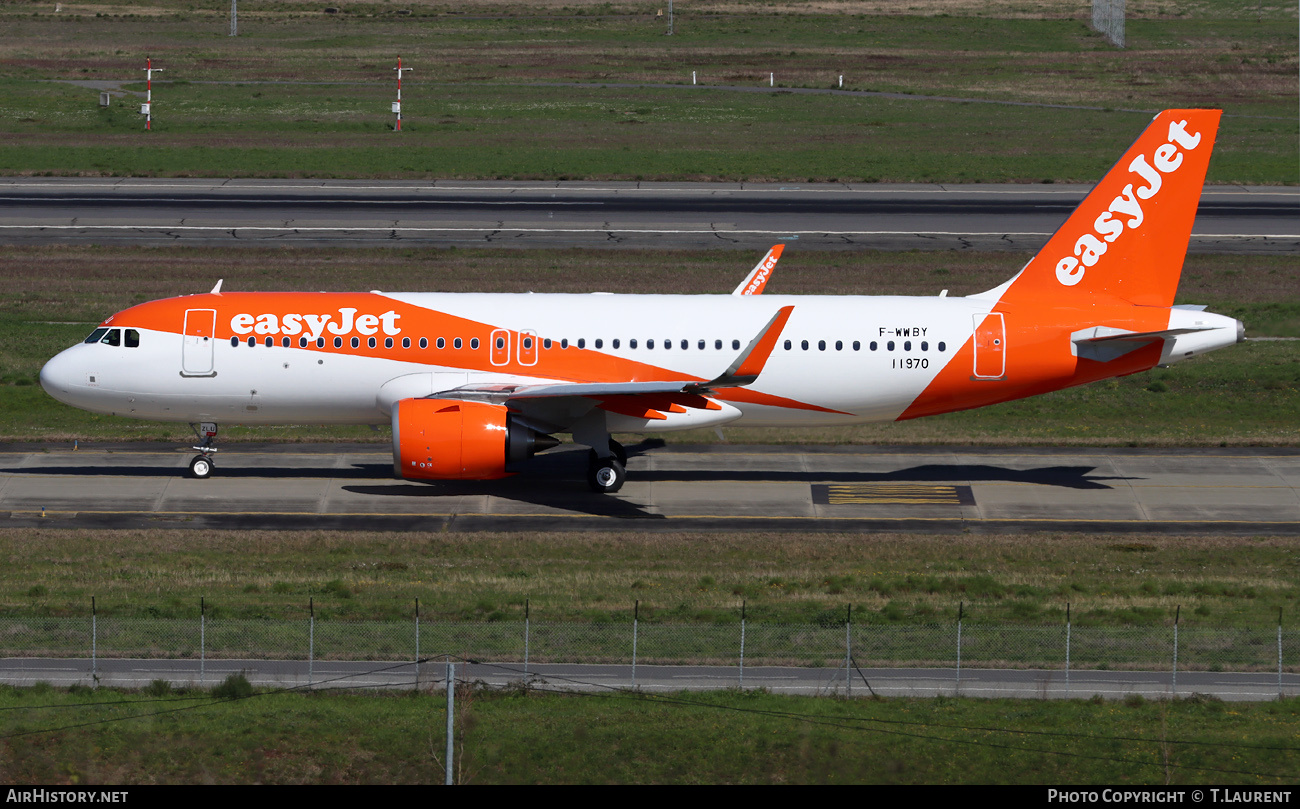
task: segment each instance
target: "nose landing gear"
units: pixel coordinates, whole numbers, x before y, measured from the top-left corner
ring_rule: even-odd
[[[214,445],[218,430],[217,423],[202,423],[196,428],[194,424],[190,425],[200,439],[200,443],[191,448],[200,453],[191,460],[189,467],[189,475],[196,479],[206,479],[210,477],[214,469],[213,455],[218,451]]]

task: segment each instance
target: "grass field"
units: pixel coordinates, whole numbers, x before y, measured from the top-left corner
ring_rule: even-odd
[[[328,15],[315,5],[278,2],[245,11],[240,36],[230,38],[226,9],[186,0],[65,4],[58,14],[47,4],[12,2],[0,13],[0,173],[109,175],[961,181],[1095,181],[1142,127],[1150,111],[1169,106],[1215,106],[1226,110],[1209,181],[1294,184],[1300,177],[1295,144],[1297,114],[1295,9],[1226,0],[1196,3],[1129,3],[1128,48],[1115,50],[1087,27],[1087,4],[1050,0],[1033,4],[946,2],[910,3],[902,14],[892,4],[699,2],[680,9],[671,38],[653,3],[351,3]],[[155,131],[145,133],[138,113],[145,56],[164,69],[155,86]],[[393,68],[398,54],[415,71],[404,76],[404,132],[392,133]],[[923,100],[796,94],[791,89],[835,87],[843,74],[845,90],[912,93]],[[110,109],[96,107],[96,88],[50,81],[113,82],[120,92]],[[775,75],[776,91],[757,93],[689,87],[693,71],[702,85],[760,89]],[[938,98],[1094,107],[1071,109],[934,100]]]
[[[1104,785],[1117,788],[1189,784],[1285,786],[1294,782],[1300,702],[1226,704],[1213,699],[1043,702],[996,700],[831,700],[733,692],[663,696],[623,693],[582,696],[524,692],[495,694],[462,689],[457,699],[454,773],[458,784],[678,783],[825,784],[843,783]],[[264,694],[231,701],[157,687],[145,695],[85,689],[67,693],[44,687],[0,690],[0,775],[8,784],[301,783],[442,783],[445,705],[442,695]]]
[[[307,532],[78,531],[0,528],[0,559],[11,574],[0,579],[0,616],[88,614],[92,596],[102,616],[195,618],[203,597],[211,618],[303,617],[311,599],[321,619],[409,619],[419,598],[422,616],[433,621],[522,621],[526,602],[535,621],[630,621],[634,603],[640,600],[640,620],[654,622],[736,622],[743,602],[751,622],[818,623],[830,616],[839,622],[850,603],[857,623],[955,623],[960,603],[968,623],[1063,624],[1068,603],[1075,624],[1159,626],[1171,623],[1179,606],[1184,625],[1261,627],[1294,626],[1300,586],[1300,545],[1289,538],[1074,534],[933,536],[917,534],[642,534],[632,531],[594,535],[553,533],[457,535]]]

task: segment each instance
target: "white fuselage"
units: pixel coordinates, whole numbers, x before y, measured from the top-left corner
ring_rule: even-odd
[[[981,298],[609,295],[605,294],[389,294],[386,298],[507,330],[507,341],[529,332],[539,337],[535,363],[507,374],[493,369],[485,339],[475,348],[453,326],[438,334],[400,331],[413,344],[363,356],[316,347],[282,347],[278,333],[268,348],[263,338],[212,341],[211,375],[182,374],[183,334],[141,328],[138,348],[82,343],[58,355],[42,370],[42,384],[63,402],[91,411],[154,420],[256,424],[315,423],[385,423],[393,397],[379,394],[392,380],[405,379],[396,396],[432,394],[482,380],[495,382],[584,381],[580,365],[565,358],[579,348],[670,371],[666,376],[711,379],[721,373],[782,305],[795,307],[759,379],[750,387],[764,394],[811,405],[817,409],[735,401],[738,419],[749,425],[843,424],[896,419],[972,335],[977,316],[988,312],[993,301]],[[639,429],[679,429],[696,424],[667,418]],[[505,346],[511,358],[518,358],[518,345]]]

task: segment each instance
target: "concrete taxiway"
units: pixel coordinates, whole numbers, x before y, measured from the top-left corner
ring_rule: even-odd
[[[630,446],[629,481],[617,496],[591,494],[585,484],[585,449],[561,446],[520,466],[518,475],[501,481],[417,483],[392,479],[391,451],[384,445],[300,446],[226,446],[210,480],[186,477],[190,452],[143,444],[106,448],[0,447],[0,514],[9,526],[158,527],[376,530],[899,531],[926,532],[1085,531],[1300,535],[1300,448],[1211,448],[1207,449],[695,446]]]
[[[457,662],[456,679],[495,688],[519,687],[523,682],[537,691],[605,693],[627,689],[656,693],[747,688],[782,694],[903,697],[953,696],[1027,699],[1102,698],[1117,699],[1136,694],[1151,699],[1207,694],[1228,701],[1265,701],[1300,693],[1300,674],[1269,672],[1165,672],[1062,670],[856,668],[846,673],[845,667],[687,666],[609,664],[525,663]],[[437,689],[446,683],[446,667],[440,660],[417,664],[388,661],[286,660],[102,659],[0,658],[0,682],[24,687],[39,682],[64,687],[77,685],[140,689],[160,679],[181,687],[211,687],[237,672],[259,687],[294,689]]]

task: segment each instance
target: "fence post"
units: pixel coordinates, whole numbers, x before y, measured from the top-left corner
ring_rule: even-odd
[[[98,688],[97,663],[97,614],[95,598],[96,597],[92,596],[92,656],[92,686]]]
[[[525,610],[524,655],[524,676],[526,680],[529,675],[530,645],[530,600],[526,598]]]
[[[455,677],[454,673],[455,667],[448,656],[446,668],[446,732],[445,755],[445,785],[452,785],[453,781],[454,729],[454,707]]]
[[[745,652],[745,635],[746,613],[746,602],[742,602],[742,611],[740,629],[739,683],[739,688],[743,689],[744,666]]]
[[[635,600],[634,606],[633,643],[632,651],[631,688],[636,689],[636,675],[637,653],[638,634],[639,612],[639,600]]]
[[[1279,699],[1283,698],[1283,654],[1282,631],[1282,608],[1279,606],[1279,613],[1277,631],[1278,671],[1278,691]]]
[[[846,649],[845,663],[846,679],[846,697],[851,697],[851,659],[852,655],[851,648],[851,617],[852,607],[850,603],[846,609],[845,643]]]
[[[200,633],[200,686],[204,682],[205,676],[205,599],[201,596]]]
[[[309,662],[308,681],[309,687],[314,681],[314,597],[309,600]]]
[[[416,597],[415,602],[414,625],[415,635],[414,639],[415,649],[414,663],[415,667],[415,691],[419,691],[420,659],[420,627],[419,604],[419,599]]]
[[[1067,699],[1071,696],[1070,683],[1070,666],[1071,644],[1071,628],[1070,605],[1067,601],[1067,621],[1066,626],[1067,632],[1066,637],[1065,660],[1065,677],[1066,697]]]
[[[954,691],[954,695],[959,694],[960,687],[961,667],[961,655],[962,625],[964,610],[964,602],[959,602],[959,615],[957,625],[956,652],[956,682]]]
[[[1176,607],[1176,613],[1173,634],[1173,650],[1171,687],[1173,696],[1177,697],[1177,686],[1176,682],[1177,676],[1178,648],[1178,636],[1179,622],[1181,606]]]

